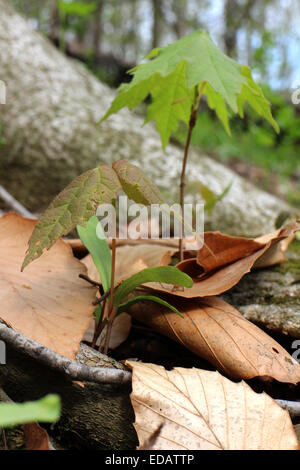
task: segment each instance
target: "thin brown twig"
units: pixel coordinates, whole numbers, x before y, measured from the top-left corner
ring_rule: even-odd
[[[107,355],[111,333],[114,320],[118,312],[118,308],[114,307],[110,313],[109,318],[108,316],[107,328],[104,346],[103,353]]]
[[[107,298],[105,298],[103,302],[102,309],[100,316],[97,323],[95,319],[95,325],[93,338],[92,343],[92,348],[96,348],[96,344],[99,337],[105,325],[104,324],[103,320],[106,303]]]
[[[107,327],[105,340],[104,347],[104,354],[108,353],[109,344],[111,333],[112,328],[112,324],[114,320],[114,308],[113,304],[114,298],[115,283],[116,255],[116,240],[114,237],[112,240],[112,244],[111,248],[112,254],[111,277],[110,290],[109,303],[107,311],[107,315],[104,311],[104,318],[107,318]]]
[[[4,450],[8,450],[7,442],[6,438],[5,429],[2,429],[1,431],[2,435]]]
[[[92,285],[96,287],[102,288],[103,290],[102,284],[98,282],[93,280],[88,276],[84,274],[79,274],[78,277],[86,281]]]
[[[179,240],[179,245],[180,261],[184,260],[183,259],[183,243],[184,219],[184,202],[185,180],[185,174],[188,156],[192,133],[195,126],[199,109],[201,97],[206,81],[201,84],[201,86],[198,92],[196,85],[195,87],[195,95],[193,104],[191,106],[190,118],[189,123],[188,133],[185,145],[182,166],[180,181],[180,201],[182,221],[182,236]]]
[[[111,277],[110,295],[109,304],[109,313],[111,312],[113,307],[114,293],[115,273],[116,253],[116,239],[113,239],[112,241],[112,245],[111,249],[112,253],[112,258]]]

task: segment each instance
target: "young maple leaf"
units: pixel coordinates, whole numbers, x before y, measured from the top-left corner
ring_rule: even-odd
[[[168,144],[171,135],[177,128],[179,120],[188,123],[192,104],[195,96],[199,90],[206,95],[208,106],[214,110],[229,134],[228,107],[243,118],[243,111],[246,101],[261,116],[265,118],[278,133],[279,128],[271,113],[270,104],[259,87],[252,78],[250,68],[239,64],[224,54],[212,41],[207,32],[196,31],[163,48],[156,48],[144,59],[152,59],[128,71],[133,77],[132,81],[119,87],[118,94],[111,104],[109,109],[100,121],[100,123],[127,105],[132,110],[151,93],[152,101],[148,108],[145,123],[153,119],[160,134],[163,148]]]

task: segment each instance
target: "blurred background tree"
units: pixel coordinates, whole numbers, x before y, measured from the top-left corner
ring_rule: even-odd
[[[193,143],[264,188],[300,206],[300,163],[298,153],[298,145],[300,141],[300,109],[290,101],[294,81],[300,78],[298,62],[300,39],[300,4],[298,0],[83,0],[9,0],[20,11],[26,15],[32,27],[40,31],[68,55],[83,61],[99,78],[114,87],[131,78],[125,72],[138,63],[151,48],[163,46],[196,29],[205,29],[209,31],[214,41],[231,57],[252,67],[255,79],[260,81],[268,98],[272,101],[275,118],[281,127],[281,134],[277,137],[269,127],[249,111],[244,121],[233,119],[233,139],[229,138],[210,112],[202,113],[193,136]],[[184,140],[186,130],[183,126],[173,137]]]
[[[53,41],[63,40],[70,49],[100,60],[102,56],[110,56],[121,64],[136,63],[152,48],[163,46],[196,29],[207,29],[216,43],[230,56],[253,67],[262,80],[271,80],[271,85],[277,88],[288,88],[287,81],[295,77],[297,65],[297,49],[300,39],[299,25],[300,15],[300,3],[296,0],[122,0],[9,0],[12,4],[28,17],[33,27],[48,35]]]

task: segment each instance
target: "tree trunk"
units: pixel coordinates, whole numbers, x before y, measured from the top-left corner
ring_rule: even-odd
[[[162,7],[161,0],[152,0],[153,17],[152,30],[152,49],[159,47],[160,43],[161,30],[162,24]]]
[[[53,42],[58,40],[59,36],[59,29],[60,25],[59,16],[58,4],[58,0],[51,0],[51,13],[50,38]]]
[[[239,25],[236,20],[239,15],[239,6],[236,0],[226,0],[225,7],[224,15],[225,19],[224,44],[225,48],[225,53],[230,57],[235,58],[237,53],[237,48],[236,50],[237,42],[237,33]]]
[[[170,192],[170,200],[175,199],[183,152],[182,148],[174,144],[168,145],[166,151],[162,151],[158,134],[152,124],[142,127],[144,118],[126,109],[111,117],[100,126],[95,125],[107,109],[116,93],[101,82],[79,63],[64,56],[44,37],[31,29],[27,22],[11,7],[7,0],[0,0],[0,79],[5,82],[7,90],[7,104],[0,105],[1,113],[0,119],[6,144],[0,147],[0,184],[26,207],[33,211],[41,211],[64,186],[81,173],[103,162],[109,163],[115,160],[125,158],[139,164],[158,186]],[[187,170],[187,192],[199,194],[199,181],[218,195],[231,183],[231,188],[225,198],[218,202],[211,215],[206,217],[206,229],[219,230],[236,235],[255,236],[274,229],[275,220],[282,211],[289,210],[287,206],[270,195],[259,190],[222,165],[192,149]]]
[[[174,0],[172,6],[176,19],[174,23],[174,29],[176,36],[177,40],[178,39],[182,37],[186,34],[186,4],[186,0]]]
[[[103,26],[102,21],[104,2],[103,0],[98,0],[97,5],[97,9],[94,16],[94,33],[93,37],[94,51],[94,56],[96,63],[97,61],[101,55],[101,50],[102,30]]]

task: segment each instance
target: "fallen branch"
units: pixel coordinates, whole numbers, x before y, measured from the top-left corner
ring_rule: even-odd
[[[0,320],[0,338],[6,343],[24,352],[34,359],[61,373],[67,378],[72,380],[92,382],[102,384],[116,385],[121,386],[130,383],[131,379],[131,372],[117,368],[117,362],[106,356],[99,353],[98,367],[91,367],[85,364],[71,360],[58,354],[33,340],[26,337],[21,333],[11,328]],[[78,358],[83,358],[86,356],[81,352]],[[83,344],[80,349],[84,348]]]
[[[29,211],[19,202],[8,192],[6,190],[1,184],[0,187],[0,197],[5,201],[6,205],[24,217],[29,218],[35,219],[36,217]]]

